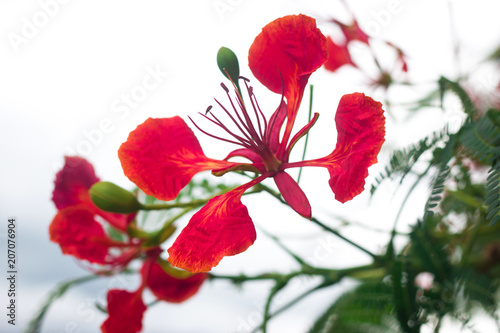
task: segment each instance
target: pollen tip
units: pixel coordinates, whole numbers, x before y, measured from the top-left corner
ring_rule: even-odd
[[[229,89],[227,87],[224,83],[221,83],[221,87],[225,90],[226,93],[229,93]]]

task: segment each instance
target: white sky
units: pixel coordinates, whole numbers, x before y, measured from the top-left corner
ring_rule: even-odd
[[[101,178],[131,188],[131,183],[123,176],[116,151],[131,130],[147,118],[194,115],[213,103],[213,97],[224,97],[219,85],[223,78],[216,65],[215,56],[220,45],[230,47],[239,57],[242,75],[250,78],[261,106],[271,112],[280,100],[251,77],[246,58],[249,46],[264,24],[284,15],[302,13],[325,18],[334,17],[344,20],[349,17],[338,1],[265,1],[261,0],[179,1],[80,1],[74,0],[4,1],[0,3],[0,174],[0,225],[10,217],[18,219],[19,283],[19,327],[6,327],[4,318],[0,322],[1,332],[17,332],[22,329],[48,290],[58,282],[86,274],[71,258],[62,256],[58,247],[48,241],[48,226],[56,211],[50,200],[54,177],[65,155],[85,152]],[[377,37],[392,41],[411,55],[410,76],[418,82],[432,82],[441,74],[453,77],[458,73],[453,59],[448,0],[388,0],[354,1],[349,1],[362,27]],[[266,297],[267,286],[250,283],[242,293],[225,283],[205,284],[198,296],[183,305],[162,305],[149,309],[144,322],[145,332],[235,332],[242,323],[255,321]],[[263,205],[270,200],[254,197],[243,200],[256,224],[277,235],[284,235],[288,245],[309,258],[325,242],[334,244],[335,252],[319,264],[335,267],[366,262],[363,255],[329,236],[285,208]],[[400,200],[393,196],[394,186],[389,184],[369,203],[367,192],[345,205],[335,202],[327,183],[327,172],[304,172],[301,185],[311,201],[314,214],[326,218],[325,210],[382,228],[390,228]],[[453,1],[454,24],[462,46],[461,71],[495,49],[500,39],[497,0],[459,1]],[[362,91],[381,101],[380,92],[371,93],[352,69],[343,69],[337,75],[318,70],[309,81],[315,84],[314,111],[322,114],[311,134],[308,157],[322,157],[332,150],[335,137],[331,130],[335,110],[341,94]],[[74,309],[104,293],[109,284],[104,281],[80,288],[58,303],[46,320],[46,332],[97,332],[104,315]],[[380,159],[385,162],[391,149],[413,142],[460,114],[430,109],[406,122],[407,111],[394,108],[394,119],[388,120],[387,142]],[[223,260],[214,272],[222,274],[279,270],[287,273],[293,266],[292,261],[260,233],[257,242],[244,254]],[[270,322],[271,332],[304,332],[315,318],[343,288],[331,288]],[[348,228],[345,233],[375,251],[379,251],[385,236]],[[231,148],[199,135],[205,154],[215,158],[223,158]],[[157,73],[156,81],[149,80],[147,94],[129,108],[124,96],[141,90],[144,80],[152,72]],[[422,212],[424,199],[416,197],[402,221],[403,227]],[[400,101],[413,92],[395,90],[391,97]],[[285,300],[311,281],[300,281],[296,290],[285,291]],[[305,123],[308,98],[306,94],[299,123]],[[336,31],[319,20],[319,26],[326,35]],[[383,168],[381,164],[370,169],[371,180]],[[237,182],[239,178],[229,176],[220,181]],[[480,82],[492,83],[486,72]],[[5,236],[6,228],[0,226],[0,235]],[[389,16],[380,13],[396,8]],[[5,252],[2,238],[0,254]],[[2,294],[0,304],[7,298]]]

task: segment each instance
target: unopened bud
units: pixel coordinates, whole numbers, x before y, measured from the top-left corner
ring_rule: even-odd
[[[141,204],[138,202],[136,197],[130,192],[110,182],[97,182],[90,188],[89,192],[92,202],[99,208],[105,211],[109,212],[127,214],[135,212],[141,208]]]
[[[240,75],[238,59],[234,52],[228,48],[222,46],[217,53],[217,63],[219,68],[226,78],[227,78],[234,82],[237,86],[239,75]]]

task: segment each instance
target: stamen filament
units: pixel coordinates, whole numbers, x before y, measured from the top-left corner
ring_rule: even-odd
[[[215,100],[218,104],[225,112],[230,118],[240,131],[246,138],[249,145],[253,141],[252,137],[248,134],[247,135],[248,130],[246,126],[236,111],[235,109],[235,111],[236,115],[240,121],[241,125],[247,130],[246,132],[242,129],[240,125],[225,107],[217,100]],[[214,118],[216,117],[212,115]]]
[[[210,118],[200,113],[200,114],[208,120],[222,128],[225,131],[236,139],[248,145],[252,145],[252,142],[247,140],[244,138],[235,134],[224,125],[214,114],[210,113],[211,115],[214,119],[210,119]]]
[[[207,135],[213,138],[230,143],[242,146],[246,148],[250,148],[251,147],[241,142],[238,142],[222,138],[211,134],[203,130],[188,116],[188,117],[196,128],[206,135]]]

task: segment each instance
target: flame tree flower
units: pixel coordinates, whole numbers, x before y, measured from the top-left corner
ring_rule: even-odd
[[[127,227],[136,214],[114,214],[103,211],[94,205],[89,194],[89,189],[99,181],[91,164],[85,159],[78,157],[66,157],[64,167],[56,174],[55,187],[53,194],[53,201],[59,210],[52,222],[49,229],[51,240],[59,244],[64,254],[68,254],[80,259],[117,270],[123,270],[131,261],[144,255],[145,259],[140,271],[142,282],[139,288],[134,292],[115,289],[109,290],[107,295],[109,316],[101,326],[102,332],[107,333],[119,332],[124,333],[133,333],[140,332],[142,328],[142,317],[147,308],[142,301],[143,290],[147,287],[158,300],[174,303],[181,303],[197,293],[201,286],[208,276],[207,274],[194,274],[171,267],[169,263],[159,257],[162,251],[158,246],[148,247],[148,240],[135,238],[127,234],[131,230]],[[108,236],[96,215],[105,220],[130,240],[124,242],[116,241]],[[120,249],[117,255],[111,249]],[[169,234],[173,233],[174,227]],[[95,272],[99,274],[104,272]]]
[[[106,212],[95,206],[90,197],[89,190],[93,184],[99,182],[92,165],[82,157],[65,157],[65,163],[63,167],[57,174],[52,199],[58,211],[49,228],[50,239],[61,247],[62,252],[83,260],[93,263],[118,267],[125,265],[139,254],[139,245],[134,239],[127,243],[112,240],[107,235],[97,216],[120,232],[125,233],[129,222],[133,219],[135,214],[117,214]],[[110,248],[118,248],[122,249],[120,256],[115,256],[110,253]]]
[[[255,77],[265,86],[275,93],[282,94],[282,101],[272,116],[268,120],[260,108],[253,90],[244,79],[250,102],[245,104],[240,94],[236,91],[236,102],[230,97],[229,89],[222,85],[229,98],[231,108],[226,108],[217,101],[239,132],[230,129],[211,112],[203,115],[226,132],[230,139],[219,137],[205,131],[195,124],[198,129],[213,137],[236,144],[242,147],[230,153],[225,160],[217,160],[206,157],[195,135],[180,117],[156,119],[150,118],[136,128],[119,149],[119,156],[125,175],[147,194],[162,200],[172,200],[196,173],[207,170],[218,176],[230,171],[255,171],[259,176],[227,193],[216,196],[194,215],[169,250],[169,261],[172,265],[194,272],[208,271],[219,263],[223,257],[244,252],[256,239],[255,229],[246,207],[241,202],[241,196],[245,191],[267,178],[273,178],[285,201],[298,213],[307,218],[311,218],[311,207],[304,193],[294,179],[287,173],[285,169],[308,166],[323,167],[329,171],[330,177],[329,184],[337,200],[344,203],[363,191],[368,167],[375,163],[385,135],[385,121],[381,104],[360,93],[345,95],[340,100],[335,118],[338,135],[336,146],[330,154],[322,158],[305,161],[289,162],[290,152],[297,141],[307,133],[317,120],[318,114],[306,125],[292,136],[292,131],[304,91],[311,74],[325,63],[328,56],[326,38],[317,27],[314,19],[303,15],[282,17],[266,25],[256,38],[249,51],[249,66]],[[232,162],[228,160],[236,155],[248,159],[248,163]],[[246,105],[251,105],[253,111],[249,111]]]

